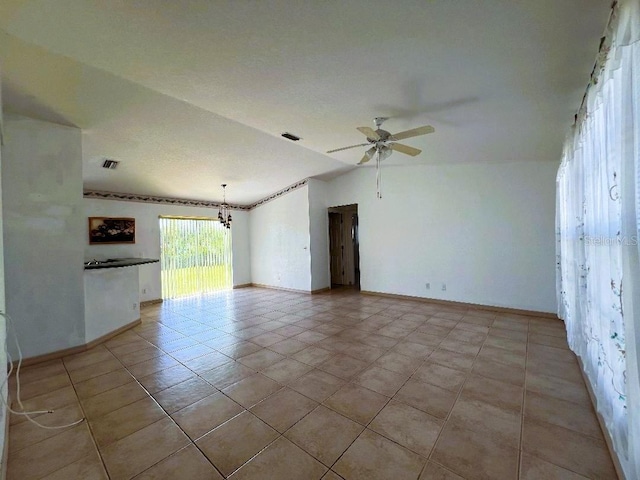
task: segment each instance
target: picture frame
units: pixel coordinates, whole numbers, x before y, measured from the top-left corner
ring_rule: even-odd
[[[121,217],[88,217],[89,244],[93,245],[106,244],[135,244],[135,218]]]

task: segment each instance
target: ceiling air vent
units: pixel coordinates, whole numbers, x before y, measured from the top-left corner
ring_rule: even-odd
[[[103,168],[108,169],[116,169],[119,163],[118,161],[113,160],[109,159],[105,159],[102,165]]]
[[[302,138],[288,132],[285,132],[280,135],[283,137],[293,141],[298,141]]]

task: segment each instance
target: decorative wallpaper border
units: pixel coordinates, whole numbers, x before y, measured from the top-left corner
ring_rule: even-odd
[[[194,207],[215,208],[220,208],[221,202],[214,202],[166,197],[143,195],[103,191],[88,190],[84,190],[84,198],[93,198],[105,200],[110,200],[134,202],[160,204],[177,205]],[[228,204],[230,209],[239,210],[249,210],[250,206]]]
[[[250,204],[250,209],[255,208],[275,199],[280,197],[291,192],[308,184],[308,179],[304,179],[277,192],[251,205]]]
[[[214,202],[177,198],[134,194],[94,190],[87,190],[83,192],[84,197],[105,200],[110,200],[157,204],[176,205],[193,207],[214,208],[220,208],[221,202]],[[304,179],[252,204],[248,205],[229,204],[229,209],[246,211],[250,210],[282,196],[308,184],[308,179]]]

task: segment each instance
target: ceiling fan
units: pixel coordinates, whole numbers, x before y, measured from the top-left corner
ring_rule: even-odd
[[[416,156],[420,154],[421,150],[407,145],[395,142],[405,139],[432,133],[436,130],[431,126],[424,126],[394,134],[380,128],[382,124],[389,117],[374,117],[375,130],[369,127],[358,127],[357,130],[367,136],[367,143],[359,144],[340,148],[328,151],[327,153],[332,153],[358,147],[367,146],[371,145],[357,165],[361,165],[376,157],[376,169],[377,197],[382,199],[381,188],[380,162],[388,157],[395,151],[412,156]]]
[[[367,136],[367,143],[359,144],[340,148],[328,151],[327,153],[331,153],[364,146],[372,145],[365,153],[358,165],[361,165],[371,160],[377,152],[379,161],[383,160],[389,156],[395,151],[412,156],[416,156],[420,154],[421,150],[407,145],[395,142],[405,139],[432,133],[436,130],[430,126],[424,126],[394,134],[381,129],[381,124],[389,118],[385,117],[377,117],[373,120],[377,130],[367,127],[358,127],[357,130]]]

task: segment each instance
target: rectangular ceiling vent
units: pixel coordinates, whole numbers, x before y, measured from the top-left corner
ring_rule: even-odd
[[[293,141],[298,141],[302,138],[288,132],[285,132],[280,135],[283,137]]]
[[[108,169],[116,169],[119,163],[119,161],[117,161],[109,159],[105,159],[102,165],[103,168]]]

